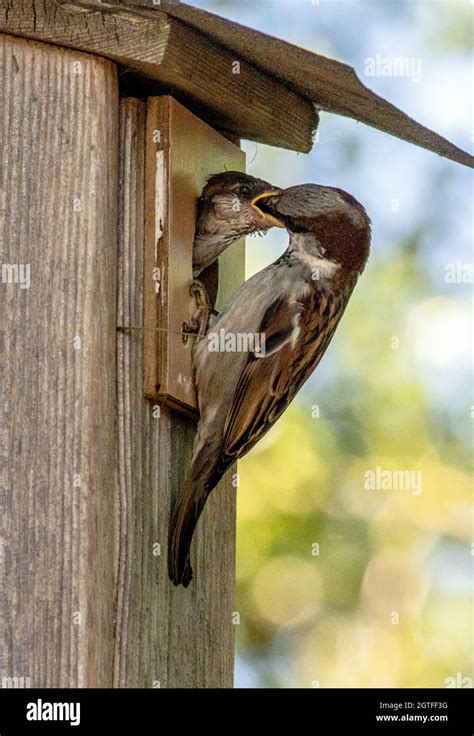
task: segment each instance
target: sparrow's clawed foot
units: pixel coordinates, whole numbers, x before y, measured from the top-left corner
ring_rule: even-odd
[[[195,278],[190,288],[190,295],[194,298],[196,305],[196,309],[192,317],[188,326],[188,332],[202,336],[206,334],[208,328],[211,315],[216,314],[210,303],[206,289],[203,283]]]

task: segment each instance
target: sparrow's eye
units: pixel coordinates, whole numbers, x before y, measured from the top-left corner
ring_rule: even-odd
[[[247,196],[251,194],[251,187],[245,184],[241,184],[243,185],[240,185],[237,191],[239,195],[246,196]]]

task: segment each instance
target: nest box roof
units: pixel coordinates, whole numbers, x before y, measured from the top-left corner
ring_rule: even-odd
[[[211,124],[235,136],[302,152],[311,150],[318,123],[318,111],[322,110],[347,116],[457,162],[472,167],[474,158],[439,134],[418,123],[396,107],[367,88],[358,78],[353,68],[343,63],[306,50],[197,8],[176,1],[162,0],[155,5],[152,0],[44,0],[40,3],[12,3],[10,8],[0,7],[0,31],[26,36],[102,55],[115,61],[121,68],[123,81],[127,89],[132,85],[148,94],[170,93]]]

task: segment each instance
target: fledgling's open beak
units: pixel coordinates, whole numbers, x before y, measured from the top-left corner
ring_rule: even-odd
[[[262,209],[256,204],[261,200],[266,200],[271,197],[276,198],[284,191],[281,189],[274,189],[272,190],[268,190],[256,196],[251,203],[252,207],[257,210],[261,217],[267,221],[272,226],[284,228],[285,224],[266,208]]]

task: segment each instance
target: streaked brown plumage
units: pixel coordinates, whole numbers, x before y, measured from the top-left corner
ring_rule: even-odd
[[[191,469],[173,515],[169,543],[169,575],[174,584],[188,585],[192,577],[189,554],[194,529],[209,494],[229,467],[252,448],[281,415],[318,364],[329,344],[368,256],[370,243],[370,221],[363,207],[350,195],[338,189],[308,184],[289,188],[279,195],[259,198],[257,204],[264,213],[280,220],[286,227],[290,236],[289,248],[279,259],[247,281],[238,291],[207,335],[196,347],[194,353],[196,385],[201,415],[195,439]],[[255,352],[239,353],[216,353],[209,350],[210,340],[223,329],[224,333],[265,333],[265,356],[260,358]]]
[[[220,254],[235,241],[247,235],[258,232],[263,233],[275,224],[270,215],[265,215],[253,205],[254,199],[264,193],[275,194],[282,190],[263,180],[238,171],[229,171],[210,176],[199,200],[193,254],[193,273],[195,277],[215,261]]]

